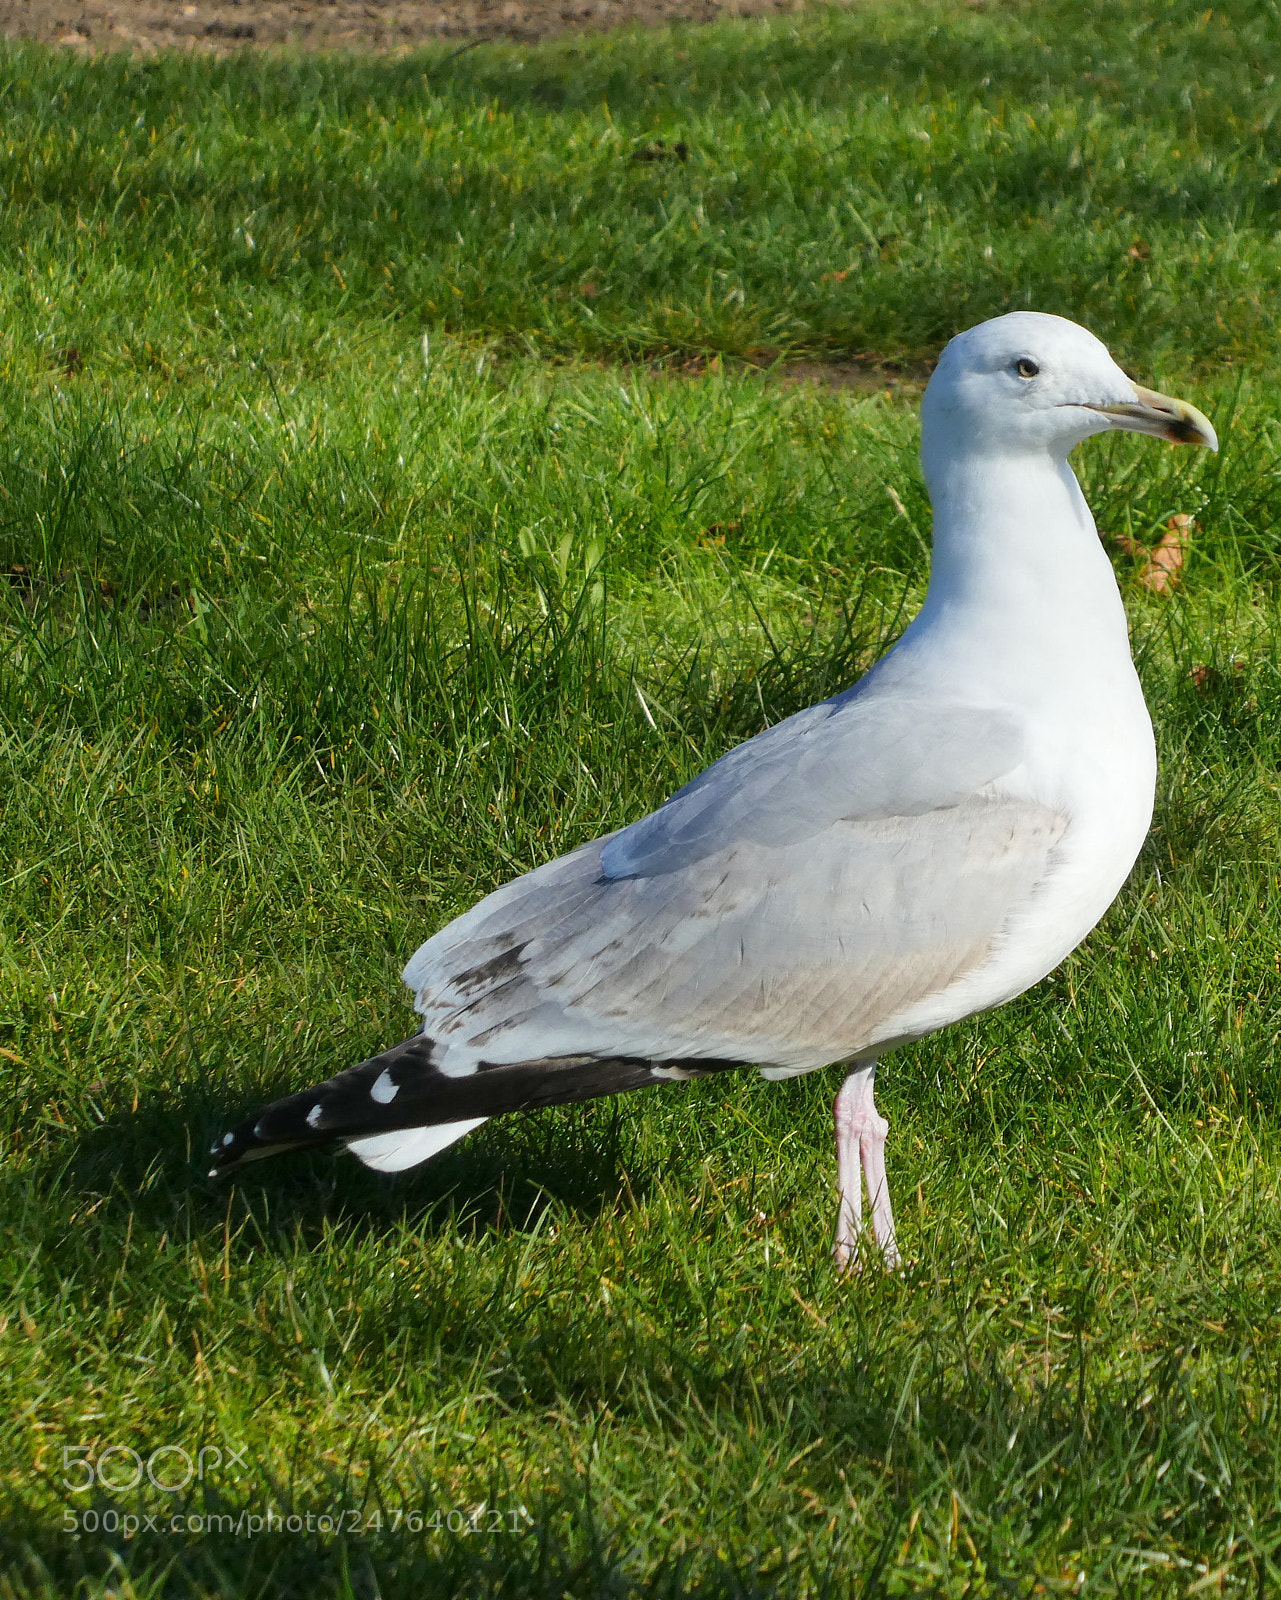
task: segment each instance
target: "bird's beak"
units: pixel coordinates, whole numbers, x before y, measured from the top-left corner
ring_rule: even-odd
[[[1203,445],[1217,452],[1218,442],[1214,427],[1201,411],[1184,401],[1135,385],[1136,401],[1088,407],[1107,417],[1114,428],[1148,434],[1181,444]]]

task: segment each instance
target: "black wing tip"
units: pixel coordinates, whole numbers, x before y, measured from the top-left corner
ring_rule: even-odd
[[[272,1103],[221,1137],[212,1148],[211,1178],[226,1177],[247,1163],[276,1154],[381,1134],[601,1098],[670,1081],[736,1069],[745,1064],[736,1060],[698,1058],[664,1061],[622,1056],[564,1055],[510,1063],[478,1062],[473,1070],[456,1076],[442,1073],[435,1062],[436,1043],[420,1033],[318,1085]]]
[[[248,1163],[310,1144],[320,1144],[328,1140],[276,1139],[264,1139],[259,1137],[256,1131],[258,1119],[254,1119],[223,1135],[209,1150],[214,1160],[206,1175],[211,1179],[222,1179],[230,1176]]]
[[[209,1154],[213,1157],[213,1163],[206,1175],[210,1178],[219,1178],[227,1176],[250,1157],[251,1149],[256,1142],[252,1124],[244,1124],[222,1135],[210,1148]]]
[[[222,1136],[209,1150],[214,1159],[207,1175],[213,1179],[227,1177],[250,1162],[301,1148],[314,1148],[366,1133],[384,1131],[389,1119],[379,1114],[385,1104],[374,1091],[374,1085],[390,1071],[402,1067],[410,1071],[431,1064],[435,1043],[420,1033],[320,1084],[285,1097],[266,1106]]]
[[[351,1091],[348,1083],[332,1080],[269,1104],[224,1135],[209,1149],[214,1160],[207,1176],[222,1179],[252,1162],[294,1150],[328,1145],[365,1130],[354,1126],[342,1110]]]

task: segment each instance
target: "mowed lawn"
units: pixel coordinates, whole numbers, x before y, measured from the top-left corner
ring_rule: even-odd
[[[0,1597],[733,1597],[1275,1594],[1281,1588],[1280,503],[1276,309],[1281,282],[1281,22],[1270,5],[888,3],[767,21],[389,59],[83,60],[9,44],[0,55],[0,1418]],[[1129,885],[1088,943],[1025,999],[886,1060],[879,1081],[908,1268],[841,1281],[832,1273],[834,1073],[772,1086],[745,1075],[493,1123],[428,1167],[391,1180],[331,1154],[286,1157],[219,1186],[204,1177],[208,1143],[259,1100],[328,1076],[412,1029],[398,968],[422,937],[506,878],[641,814],[738,739],[851,680],[894,635],[924,592],[930,521],[916,461],[918,381],[950,333],[1023,305],[1086,321],[1140,380],[1192,398],[1220,427],[1219,457],[1119,436],[1083,447],[1077,466],[1103,530],[1151,545],[1176,515],[1195,521],[1174,589],[1145,587],[1141,561],[1112,542],[1163,755],[1155,826]],[[869,381],[843,390],[785,379],[786,362],[859,361]]]

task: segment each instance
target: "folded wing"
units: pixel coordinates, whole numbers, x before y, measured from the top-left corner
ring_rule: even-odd
[[[974,707],[844,697],[802,713],[733,751],[644,820],[507,885],[424,944],[404,972],[446,1073],[563,1054],[597,1053],[661,1061],[734,1059],[797,1071],[868,1050],[903,1009],[943,989],[984,960],[1013,912],[1028,902],[1045,873],[1065,820],[1051,809],[1002,795],[990,786],[1022,761],[1022,730],[1012,717]]]

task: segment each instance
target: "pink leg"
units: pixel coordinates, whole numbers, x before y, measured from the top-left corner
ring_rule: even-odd
[[[862,1229],[862,1185],[865,1180],[872,1209],[873,1232],[887,1268],[893,1271],[900,1262],[884,1161],[884,1148],[889,1125],[876,1108],[873,1096],[875,1061],[852,1070],[835,1099],[834,1116],[838,1153],[840,1204],[834,1253],[839,1271],[860,1271],[859,1236]]]

